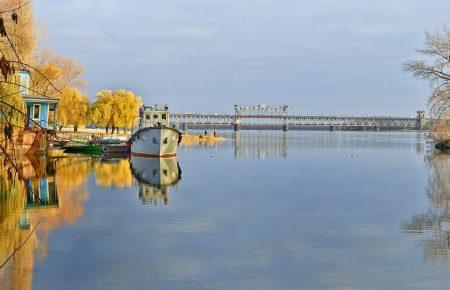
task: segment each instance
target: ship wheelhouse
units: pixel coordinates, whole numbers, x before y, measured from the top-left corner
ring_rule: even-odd
[[[151,127],[169,127],[169,112],[167,106],[159,107],[156,105],[148,107],[144,106],[140,107],[139,116],[139,129]]]

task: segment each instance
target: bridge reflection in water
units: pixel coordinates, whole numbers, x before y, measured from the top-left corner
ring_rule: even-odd
[[[285,132],[272,130],[234,131],[220,131],[220,136],[224,137],[226,141],[214,143],[200,142],[197,146],[212,147],[233,147],[234,158],[252,158],[263,159],[271,157],[288,158],[290,150],[303,149],[312,150],[335,149],[340,149],[363,150],[369,149],[374,150],[382,150],[390,148],[405,150],[415,149],[419,153],[424,153],[424,134],[420,132],[379,132],[341,131],[336,132],[320,131],[295,131]],[[194,131],[189,134],[201,134],[201,132]],[[397,134],[403,138],[394,138]],[[408,138],[403,137],[407,134]],[[189,144],[186,148],[193,145]]]
[[[56,159],[38,158],[20,156],[17,163],[24,180],[19,179],[17,173],[0,157],[0,264],[6,262],[0,270],[0,289],[32,289],[33,272],[38,263],[44,261],[54,245],[50,243],[52,233],[68,225],[73,225],[83,217],[88,196],[88,176],[94,177],[95,184],[90,183],[91,188],[102,187],[132,188],[132,198],[140,200],[143,204],[160,205],[169,203],[169,189],[178,185],[181,178],[181,170],[176,159],[142,159],[98,158],[74,156]],[[350,152],[357,150],[383,150],[394,148],[396,153],[400,149],[407,151],[416,150],[423,154],[423,133],[394,133],[334,132],[303,131],[299,132],[261,131],[243,131],[241,132],[221,132],[226,139],[223,143],[215,144],[210,146],[222,146],[228,156],[234,153],[236,158],[289,158],[289,151],[298,148],[312,150],[344,149]],[[450,154],[432,154],[427,156],[426,163],[430,168],[427,187],[424,194],[429,198],[429,208],[409,216],[401,225],[405,235],[415,235],[420,242],[419,246],[423,253],[424,260],[439,263],[450,263]],[[107,191],[101,190],[92,195],[109,197]],[[22,247],[12,257],[11,255],[17,247]],[[396,138],[394,134],[401,134],[403,138]],[[137,181],[139,188],[134,187]]]

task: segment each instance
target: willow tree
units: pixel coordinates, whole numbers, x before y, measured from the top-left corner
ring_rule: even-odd
[[[450,140],[438,140],[443,137],[447,139],[449,135],[441,132],[450,132],[450,30],[445,26],[442,30],[434,33],[426,33],[425,44],[425,48],[416,50],[427,58],[425,59],[408,61],[403,66],[404,71],[412,72],[416,78],[428,81],[433,90],[429,98],[430,113],[437,121],[433,127],[433,131],[440,133],[431,135],[440,142],[445,142]]]
[[[80,125],[83,125],[87,123],[90,104],[89,98],[78,90],[69,86],[68,88],[64,89],[60,95],[60,100],[58,105],[57,114],[57,118],[58,122],[62,125],[73,125],[74,132],[77,132]]]
[[[92,104],[92,108],[90,114],[90,119],[95,125],[106,128],[107,134],[110,127],[113,134],[116,128],[118,134],[119,128],[129,128],[136,124],[137,119],[135,117],[137,114],[141,101],[140,97],[135,96],[133,92],[122,89],[119,89],[114,92],[109,90],[103,90],[97,93],[96,97],[97,97],[96,101]]]
[[[96,94],[96,99],[92,105],[90,113],[90,118],[91,122],[97,126],[101,127],[105,127],[106,133],[109,131],[109,127],[113,125],[113,120],[114,122],[116,112],[113,109],[113,96],[112,91],[106,90],[102,90]]]
[[[134,126],[138,120],[136,117],[138,113],[139,108],[142,102],[140,97],[136,96],[133,92],[122,89],[119,89],[114,92],[115,101],[119,110],[118,115],[118,124],[117,122],[118,127],[122,127],[126,132],[126,128],[130,128]]]

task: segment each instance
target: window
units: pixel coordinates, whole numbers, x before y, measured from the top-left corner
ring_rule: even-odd
[[[162,114],[162,119],[165,120],[166,120],[166,114]]]
[[[154,119],[158,119],[158,114],[154,114],[153,117]]]
[[[36,104],[33,107],[33,119],[40,119],[40,105]]]
[[[146,114],[146,119],[149,120],[150,120],[150,114]]]

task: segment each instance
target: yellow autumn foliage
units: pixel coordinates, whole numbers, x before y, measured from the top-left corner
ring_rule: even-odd
[[[74,59],[70,58],[66,58],[56,54],[48,50],[39,53],[36,59],[36,67],[39,69],[40,73],[32,73],[31,83],[30,85],[35,93],[43,96],[55,98],[60,98],[61,92],[68,88],[79,89],[85,88],[86,84],[82,78],[84,70],[83,66]]]
[[[122,89],[115,90],[117,91],[103,90],[98,92],[96,101],[92,104],[92,108],[90,114],[90,119],[93,124],[102,127],[106,127],[107,133],[110,126],[113,134],[114,128],[129,128],[135,125],[138,120],[135,116],[137,116],[139,108],[141,104],[141,98],[135,95],[133,92]]]
[[[14,50],[8,40],[8,39],[2,38],[0,42],[0,48],[2,53],[6,59],[11,60],[18,61],[18,57],[22,63],[31,64],[34,54],[37,40],[34,20],[33,9],[31,1],[23,0],[2,0],[0,3],[0,11],[7,11],[25,5],[20,9],[15,11],[18,17],[16,24],[11,17],[11,13],[2,14],[4,21],[4,25],[10,41],[14,46]]]
[[[83,125],[87,122],[90,105],[89,98],[78,90],[69,86],[68,88],[64,89],[60,95],[60,100],[58,105],[57,114],[57,120],[60,125],[73,125],[74,129],[74,132],[77,132],[79,126]]]
[[[117,187],[121,188],[126,187],[131,187],[133,179],[132,174],[130,168],[130,164],[128,159],[123,159],[116,163],[107,163],[103,162],[95,163],[93,167],[93,171],[95,175],[96,183],[103,187]]]

